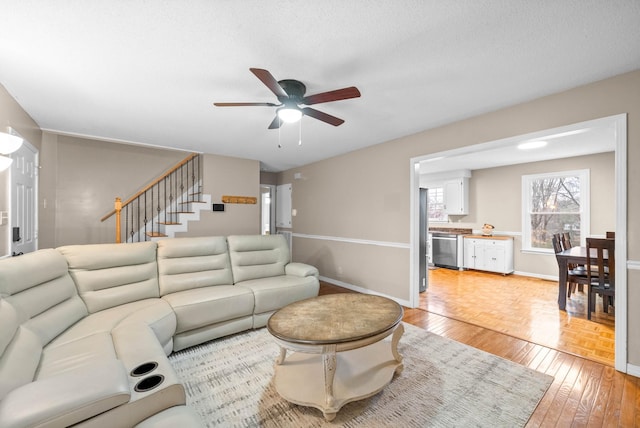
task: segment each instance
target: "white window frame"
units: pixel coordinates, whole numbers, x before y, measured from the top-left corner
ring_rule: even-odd
[[[443,186],[433,186],[428,188],[428,193],[427,197],[429,200],[430,196],[429,193],[433,191],[440,194],[442,197],[442,204],[441,202],[443,213],[443,218],[433,218],[429,216],[430,212],[429,209],[427,214],[429,222],[448,222],[448,216],[445,211],[444,208],[445,203],[444,188]],[[431,204],[428,206],[431,207]]]
[[[533,248],[531,245],[531,196],[530,192],[531,188],[531,182],[536,180],[548,178],[578,177],[580,181],[580,213],[581,240],[580,245],[585,245],[585,238],[590,235],[590,172],[588,168],[581,170],[576,170],[538,174],[526,175],[522,175],[522,251],[534,253],[553,253],[553,249],[539,248]]]

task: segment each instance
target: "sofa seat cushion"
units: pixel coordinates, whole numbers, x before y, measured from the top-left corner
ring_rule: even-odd
[[[79,367],[95,365],[100,360],[117,359],[111,335],[105,332],[101,332],[72,341],[48,346],[44,348],[41,358],[36,378],[39,379],[75,370]]]
[[[254,297],[252,292],[247,288],[229,285],[222,285],[192,289],[166,295],[161,298],[168,302],[175,312],[177,319],[177,334],[226,321],[252,315],[254,308]]]
[[[32,427],[63,427],[70,426],[124,405],[130,400],[129,383],[125,368],[120,361],[112,359],[98,362],[92,366],[81,366],[65,373],[37,380],[14,390],[0,402],[0,426],[5,428]]]
[[[131,323],[144,323],[152,329],[161,345],[165,348],[165,353],[170,353],[172,338],[176,328],[176,317],[170,305],[165,300],[154,298],[129,303],[100,311],[89,315],[70,328],[53,341],[53,345],[74,341],[80,338],[90,336],[98,332],[104,332],[109,333],[114,329],[119,326]]]
[[[258,314],[271,311],[276,310],[288,304],[311,297],[317,296],[319,289],[319,280],[313,276],[303,277],[284,275],[283,276],[271,277],[244,281],[238,285],[244,287],[251,289],[255,298],[255,303],[254,314]]]

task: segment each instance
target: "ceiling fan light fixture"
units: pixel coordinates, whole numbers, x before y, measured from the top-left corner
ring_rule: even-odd
[[[283,107],[277,110],[277,114],[280,120],[286,123],[294,123],[300,120],[302,116],[302,112],[296,107],[292,107],[288,106],[289,107]]]

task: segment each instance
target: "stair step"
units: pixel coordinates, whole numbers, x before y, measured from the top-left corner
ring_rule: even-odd
[[[175,212],[168,212],[168,214],[194,214],[194,212],[188,211],[179,211]]]
[[[166,225],[180,225],[183,223],[177,222],[157,222],[157,224]]]
[[[181,202],[178,204],[184,205],[192,203],[208,203],[205,201],[198,201]]]
[[[151,238],[158,237],[166,237],[168,236],[164,234],[159,232],[146,232],[146,235],[149,237],[153,237]]]

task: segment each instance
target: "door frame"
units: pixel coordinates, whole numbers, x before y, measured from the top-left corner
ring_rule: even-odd
[[[34,251],[39,249],[39,176],[39,158],[40,154],[38,148],[33,145],[23,138],[23,143],[21,149],[26,148],[34,154],[34,179],[33,206],[33,221],[34,229],[33,233],[34,247]],[[13,164],[10,170],[10,187],[11,191],[10,200],[10,219],[10,247],[11,255],[14,255],[13,229],[16,216],[16,210],[13,204],[14,198],[17,191],[13,174]],[[14,157],[14,162],[18,161]]]
[[[436,161],[444,157],[479,152],[517,143],[529,139],[541,139],[548,135],[572,131],[581,128],[588,127],[590,123],[606,120],[612,121],[615,126],[615,168],[616,234],[626,239],[616,239],[616,312],[615,335],[615,369],[621,372],[627,373],[629,369],[627,355],[628,324],[627,313],[627,296],[628,292],[627,275],[627,250],[626,245],[627,225],[627,113],[615,115],[569,125],[516,136],[493,141],[430,154],[416,157],[410,159],[410,282],[409,287],[411,308],[419,307],[419,241],[418,237],[419,223],[419,207],[420,163],[424,161]]]

